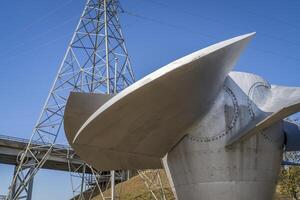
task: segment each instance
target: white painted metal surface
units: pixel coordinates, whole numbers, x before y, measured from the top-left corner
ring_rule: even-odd
[[[111,169],[141,169],[161,167],[161,158],[176,197],[180,200],[261,200],[272,199],[282,159],[282,154],[284,143],[283,118],[300,110],[300,88],[290,88],[278,86],[273,86],[260,77],[252,74],[239,72],[230,72],[245,46],[254,34],[247,34],[214,45],[189,55],[166,66],[147,76],[110,99],[91,114],[91,110],[81,107],[77,108],[86,116],[90,115],[86,121],[78,123],[78,131],[68,131],[70,124],[65,123],[66,132],[70,138],[74,138],[71,144],[75,150],[82,158],[95,167],[102,170]],[[76,115],[72,114],[74,109],[70,106],[80,95],[74,94],[67,105],[65,122],[76,121]],[[93,101],[89,96],[81,95],[81,102]]]
[[[248,34],[231,39],[208,47],[171,63],[136,82],[113,97],[91,115],[78,131],[71,145],[81,157],[83,159],[97,168],[102,170],[119,169],[134,169],[161,168],[161,158],[177,144],[182,138],[186,134],[185,130],[196,120],[203,117],[220,90],[227,75],[232,69],[240,54],[253,34]],[[73,111],[67,107],[73,102],[68,101],[65,115],[65,133],[70,134],[70,124],[66,122],[76,121],[76,119],[69,118],[69,112]]]
[[[193,200],[213,200],[217,199],[222,200],[271,200],[274,192],[282,158],[282,154],[284,139],[284,135],[281,121],[276,122],[262,130],[257,131],[246,139],[228,147],[226,147],[227,142],[233,137],[240,134],[246,127],[255,126],[257,120],[270,114],[262,110],[272,103],[267,100],[273,96],[271,86],[264,80],[257,76],[250,74],[238,72],[231,72],[225,82],[223,89],[219,94],[209,112],[200,120],[195,123],[191,128],[187,130],[188,135],[168,154],[164,161],[164,165],[167,170],[178,199],[182,200],[186,199]],[[300,94],[298,98],[300,101]]]

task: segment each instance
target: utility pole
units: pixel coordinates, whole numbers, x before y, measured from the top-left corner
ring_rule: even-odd
[[[115,200],[115,172],[113,169],[111,172],[111,200]]]

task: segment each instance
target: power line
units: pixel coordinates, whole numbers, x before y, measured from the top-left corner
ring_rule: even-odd
[[[39,33],[39,34],[32,37],[28,40],[18,44],[19,45],[14,46],[12,50],[11,48],[11,51],[5,52],[9,54],[10,53],[14,53],[21,48],[21,47],[26,45],[26,43],[28,43],[42,37],[47,35],[52,32],[52,31],[57,29],[63,26],[73,20],[79,17],[72,17],[68,19],[59,24],[48,29],[44,32]],[[1,55],[2,59],[3,59],[7,58],[6,57],[4,54],[2,57]]]
[[[53,15],[54,14],[60,10],[74,1],[75,0],[70,0],[66,2],[58,7],[55,8],[51,10],[45,14],[38,18],[18,32],[14,32],[14,33],[9,35],[9,38],[12,38],[22,33],[23,33],[32,27],[36,24],[42,22]],[[4,39],[7,40],[7,38]]]
[[[0,59],[3,60],[9,61],[15,58],[20,56],[21,55],[26,55],[31,52],[35,50],[40,49],[43,47],[45,47],[50,46],[50,45],[63,39],[70,38],[70,34],[66,34],[62,36],[46,42],[41,44],[42,45],[37,46],[33,48],[27,48],[27,50],[21,52],[16,55],[15,55],[8,57],[4,57]]]
[[[125,11],[124,9],[123,13],[127,14],[134,17],[144,20],[156,23],[161,25],[170,27],[176,29],[176,30],[184,28],[185,29],[190,29],[189,27],[185,27],[173,24],[159,20],[143,16],[139,14],[128,11]],[[202,36],[206,38],[213,38],[217,39],[217,38],[213,36],[208,34],[200,33],[201,35]]]
[[[268,21],[265,19],[268,19],[274,22],[276,22],[280,24],[285,24],[285,25],[295,29],[295,30],[299,31],[299,27],[295,27],[297,26],[281,19],[271,16],[256,12],[252,10],[246,9],[248,8],[243,7],[244,11],[245,11],[252,15],[253,16],[257,17],[262,16],[259,18]],[[236,4],[233,6],[239,7]]]
[[[171,10],[178,11],[182,13],[190,16],[197,17],[198,20],[199,18],[203,20],[208,21],[215,23],[224,25],[225,21],[218,19],[205,16],[197,14],[195,14],[187,10],[185,10],[181,8],[179,9],[172,7],[168,4],[154,0],[145,0],[143,1],[149,2],[156,5],[161,6],[159,7],[164,7]],[[269,34],[270,33],[260,32],[260,35],[266,38],[278,41],[280,41],[291,44],[291,45],[300,46],[300,42],[291,41],[286,39],[285,38]],[[230,26],[234,28],[244,29],[248,29],[245,31],[249,32],[253,32],[252,28],[240,25],[226,24],[226,26]]]
[[[192,29],[189,27],[187,27],[176,25],[159,20],[143,16],[139,14],[127,11],[124,10],[124,13],[137,18],[147,21],[155,23],[172,28],[178,30],[189,30],[189,33],[193,33],[199,35],[199,34],[207,39],[210,38],[220,40],[220,38],[210,34],[205,34],[197,32],[197,34],[194,29]],[[296,57],[284,55],[278,52],[266,50],[254,47],[248,47],[248,48],[257,52],[261,52],[275,56],[280,57],[287,58],[285,59],[293,60],[299,62],[300,62],[300,59]],[[207,40],[205,41],[210,41],[208,40]]]

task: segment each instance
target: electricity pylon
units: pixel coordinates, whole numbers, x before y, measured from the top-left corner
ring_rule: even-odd
[[[30,183],[43,165],[47,161],[59,134],[63,134],[63,120],[65,105],[71,91],[94,93],[117,93],[131,84],[135,81],[119,20],[118,13],[122,10],[118,0],[88,0],[85,6],[84,10],[61,65],[40,116],[33,131],[29,144],[20,157],[19,162],[9,192],[8,198],[14,200],[21,198],[24,199],[30,199],[31,184]]]

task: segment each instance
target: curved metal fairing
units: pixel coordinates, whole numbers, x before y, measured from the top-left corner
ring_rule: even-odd
[[[203,117],[213,103],[214,100],[223,87],[224,81],[236,62],[249,40],[252,38],[253,34],[247,34],[211,46],[191,54],[173,62],[161,68],[125,89],[108,101],[98,109],[88,118],[77,132],[75,137],[71,144],[79,156],[84,160],[101,170],[118,169],[134,169],[157,168],[161,167],[161,158],[168,152],[187,134],[186,130],[194,121]],[[69,128],[67,123],[65,123],[67,133]]]

